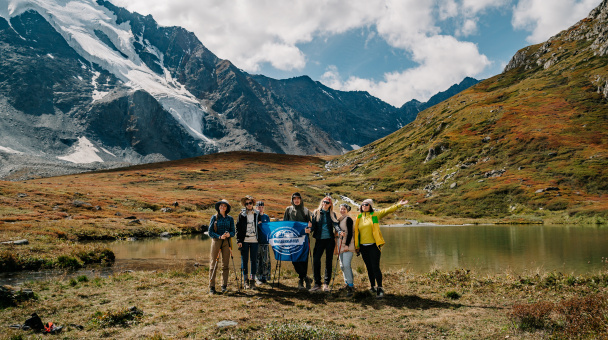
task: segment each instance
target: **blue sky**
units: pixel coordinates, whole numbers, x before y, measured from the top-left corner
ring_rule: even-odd
[[[500,73],[516,51],[526,46],[544,41],[587,16],[591,10],[600,4],[601,0],[326,0],[171,0],[112,0],[114,4],[145,15],[150,14],[163,26],[181,26],[195,33],[204,45],[221,58],[229,60],[244,71],[280,79],[306,75],[337,90],[359,90],[366,91],[397,107],[412,99],[424,100],[469,76],[482,80]]]

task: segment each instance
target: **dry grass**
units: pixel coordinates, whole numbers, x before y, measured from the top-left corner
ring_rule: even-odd
[[[295,290],[296,281],[291,270],[285,270],[279,289],[264,285],[257,291],[237,291],[232,272],[228,294],[211,296],[207,294],[208,271],[204,269],[190,273],[180,271],[123,273],[107,278],[80,278],[67,281],[45,281],[25,284],[37,294],[38,299],[18,303],[16,307],[0,309],[0,322],[4,325],[22,323],[30,313],[37,312],[45,322],[51,321],[66,327],[62,335],[67,338],[112,338],[121,339],[144,338],[168,339],[173,338],[254,338],[265,339],[296,338],[297,333],[312,338],[374,338],[378,339],[431,338],[463,339],[476,338],[534,338],[551,335],[547,329],[522,331],[510,317],[513,305],[542,301],[556,303],[565,299],[577,299],[594,292],[607,293],[608,273],[579,278],[576,284],[569,284],[568,278],[553,274],[523,278],[506,275],[479,277],[469,271],[435,272],[424,275],[415,275],[402,271],[385,272],[385,285],[388,295],[381,301],[366,292],[366,274],[355,274],[355,283],[358,289],[353,298],[348,298],[341,292],[311,294]],[[4,337],[30,336],[30,332],[18,330],[7,330]],[[219,329],[217,323],[224,320],[235,321],[238,325]],[[608,336],[605,329],[592,334],[599,336]],[[459,298],[445,296],[448,292],[458,292]],[[74,325],[81,325],[85,328],[81,330]]]

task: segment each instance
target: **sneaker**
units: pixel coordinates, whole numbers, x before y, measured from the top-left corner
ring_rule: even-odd
[[[376,287],[371,287],[369,290],[369,291],[372,295],[376,295],[377,293]]]
[[[257,285],[262,285],[263,283],[261,280],[257,279],[255,281],[256,286]]]
[[[330,290],[330,289],[328,284],[323,284],[322,290],[325,292],[329,292]]]
[[[306,285],[306,289],[311,289],[312,279],[311,279],[307,277],[305,279]]]
[[[226,285],[222,285],[221,288],[221,293],[226,293],[227,291],[227,287]]]
[[[315,284],[310,290],[310,292],[313,292],[321,290],[321,285],[317,284]]]
[[[307,289],[304,286],[304,282],[301,278],[298,283],[298,289],[302,290]]]
[[[251,289],[250,282],[249,280],[245,280],[244,285],[244,289]]]
[[[376,298],[380,299],[384,298],[384,291],[382,287],[378,287],[377,289]]]
[[[217,293],[215,289],[215,287],[210,287],[209,290],[209,294],[212,295],[213,295]]]

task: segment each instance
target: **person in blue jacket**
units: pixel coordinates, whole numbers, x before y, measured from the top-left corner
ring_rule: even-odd
[[[223,293],[227,291],[227,286],[229,275],[230,245],[231,237],[235,237],[235,225],[234,220],[229,214],[231,207],[227,200],[223,199],[214,204],[217,214],[212,216],[209,225],[208,234],[211,239],[210,265],[209,292],[211,295],[216,293],[215,285],[218,262],[220,252],[222,257],[222,284],[221,289]]]

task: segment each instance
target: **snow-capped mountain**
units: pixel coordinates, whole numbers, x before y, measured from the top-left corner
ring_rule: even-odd
[[[118,162],[135,163],[190,157],[217,151],[246,150],[298,154],[338,154],[369,143],[394,131],[414,118],[402,118],[395,108],[364,92],[344,92],[332,90],[306,77],[287,80],[276,80],[247,74],[228,61],[217,58],[193,34],[180,27],[161,27],[149,16],[141,16],[102,0],[0,0],[0,158],[6,163],[37,161],[84,163]],[[332,124],[327,124],[327,112],[331,112]],[[360,131],[365,125],[375,128]]]

